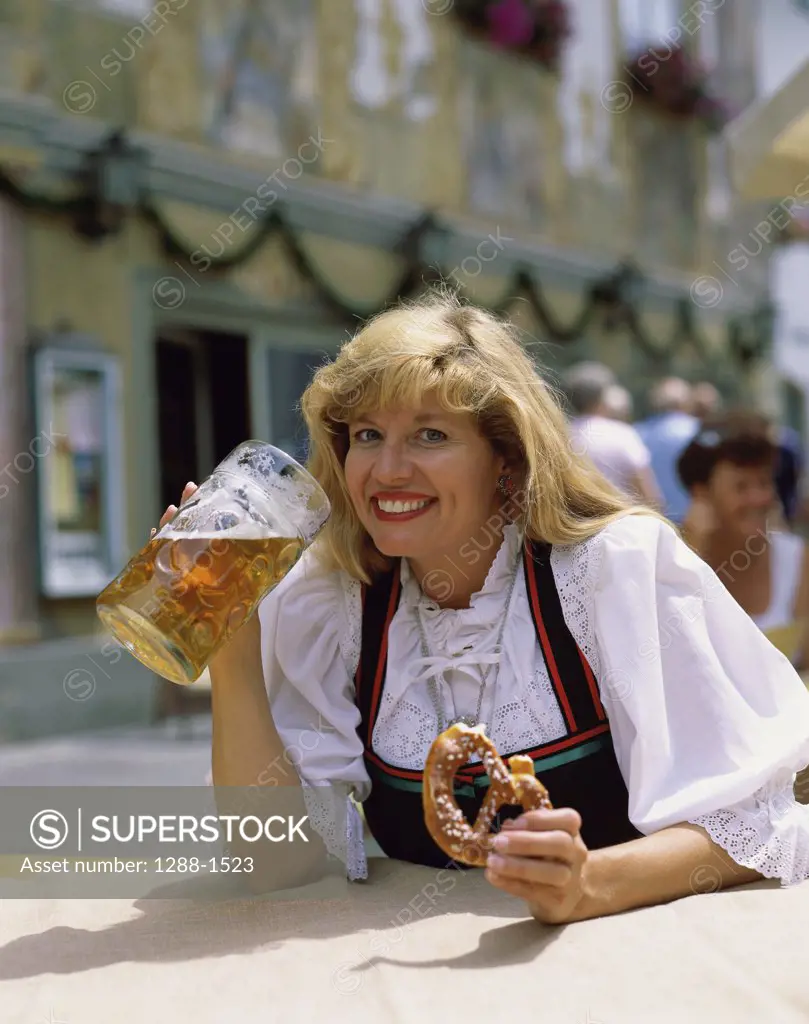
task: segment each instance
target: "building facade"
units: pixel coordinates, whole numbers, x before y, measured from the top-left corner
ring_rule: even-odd
[[[314,366],[335,353],[360,319],[443,278],[474,301],[511,316],[548,374],[581,357],[597,357],[617,368],[640,402],[650,381],[665,371],[715,381],[730,395],[759,387],[756,360],[768,338],[766,274],[756,267],[737,286],[726,257],[743,221],[728,181],[725,142],[697,119],[660,113],[628,70],[635,52],[649,47],[662,71],[679,47],[710,59],[729,100],[741,109],[754,93],[755,4],[744,0],[686,5],[670,0],[568,0],[571,31],[558,48],[557,63],[493,44],[473,27],[475,2],[430,0],[11,0],[0,8],[0,241],[0,375],[4,485],[0,538],[0,634],[7,644],[94,634],[94,594],[143,543],[165,504],[176,500],[187,478],[201,479],[237,441],[256,435],[301,456],[306,445],[295,404]]]

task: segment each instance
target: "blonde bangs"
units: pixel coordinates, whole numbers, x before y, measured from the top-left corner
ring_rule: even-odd
[[[359,383],[351,379],[338,383],[332,395],[332,399],[325,411],[328,418],[334,422],[347,423],[361,419],[378,409],[417,408],[427,397],[434,398],[442,408],[450,412],[476,414],[484,407],[484,398],[475,382],[476,375],[468,368],[455,365],[437,368],[432,360],[422,357],[413,357],[382,366],[374,375],[366,374]]]
[[[492,387],[481,388],[483,364],[479,356],[460,360],[443,353],[455,343],[440,323],[414,323],[406,311],[394,310],[382,315],[345,346],[336,361],[316,374],[311,386],[313,400],[320,408],[320,416],[335,424],[355,421],[377,409],[417,407],[429,395],[449,412],[478,414],[492,395]]]

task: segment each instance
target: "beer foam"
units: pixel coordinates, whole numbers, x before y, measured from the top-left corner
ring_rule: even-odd
[[[330,509],[328,502],[313,479],[281,452],[248,446],[237,450],[220,465],[158,535],[168,540],[265,540],[273,538],[298,539],[306,545],[312,541],[328,517]]]
[[[157,534],[155,539],[200,541],[211,540],[267,540],[280,536],[267,528],[253,522],[244,522],[232,528],[224,530],[198,530],[191,528],[187,530],[172,528],[170,524],[165,527]]]
[[[310,508],[309,503],[313,493],[311,487],[299,477],[285,477],[274,475],[261,481],[261,485],[272,494],[277,494],[283,502],[285,514],[295,526],[297,531],[311,541],[328,518],[329,508],[318,503],[315,508]]]
[[[304,472],[284,453],[260,446],[253,448],[245,446],[238,460],[238,472],[264,492],[277,495],[282,506],[281,512],[293,522],[297,531],[311,541],[326,521],[330,510],[327,503],[323,504],[320,500],[311,501],[317,492],[315,482]],[[231,467],[223,466],[225,471]]]

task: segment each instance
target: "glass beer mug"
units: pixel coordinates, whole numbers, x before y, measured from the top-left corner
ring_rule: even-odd
[[[177,684],[189,684],[197,680],[212,657],[253,613],[264,596],[282,580],[316,536],[331,512],[327,496],[311,475],[283,451],[263,442],[247,441],[237,446],[97,598],[97,612],[103,624],[136,658],[159,675]]]

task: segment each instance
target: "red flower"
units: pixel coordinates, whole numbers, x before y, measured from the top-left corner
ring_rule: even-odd
[[[551,69],[556,69],[564,41],[572,34],[572,29],[567,0],[454,0],[453,9],[456,17],[476,35],[484,34],[490,43],[501,48],[539,61]]]
[[[535,25],[535,15],[526,5],[524,0],[500,0],[487,9],[486,15],[489,26],[491,40],[498,45],[504,47],[519,47],[528,45],[533,37]]]
[[[720,101],[711,94],[703,66],[697,62],[681,47],[672,48],[659,46],[650,48],[636,57],[627,69],[629,79],[636,85],[640,85],[642,90],[641,96],[669,113],[681,116],[697,116],[710,127],[720,127],[727,116]]]

